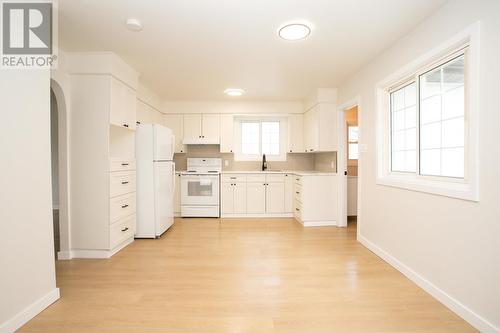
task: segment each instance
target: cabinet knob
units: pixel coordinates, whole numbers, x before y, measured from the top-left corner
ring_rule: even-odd
[[[130,126],[127,124],[123,124],[124,127],[128,128]]]
[[[142,123],[140,121],[136,121],[136,124],[139,125]]]

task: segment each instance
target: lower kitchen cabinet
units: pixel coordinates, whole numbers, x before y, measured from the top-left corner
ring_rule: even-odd
[[[246,214],[247,209],[246,194],[246,183],[242,182],[230,182],[228,183],[222,183],[221,188],[221,193],[222,215],[235,214]]]
[[[266,184],[266,196],[265,194],[266,202],[266,213],[273,214],[281,214],[285,213],[285,182],[270,182]]]
[[[294,198],[294,218],[306,227],[313,226],[333,226],[337,225],[338,215],[337,175],[307,175],[303,176],[295,175],[294,178],[293,192]]]
[[[247,214],[262,214],[266,213],[266,188],[265,183],[261,182],[248,182],[246,186],[247,186],[246,196],[247,206]]]
[[[181,184],[181,174],[176,172],[175,176],[174,187],[174,216],[179,217],[181,216],[181,192],[180,188]]]

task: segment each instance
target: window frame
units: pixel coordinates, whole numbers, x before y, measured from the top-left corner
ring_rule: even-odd
[[[377,84],[375,88],[377,99],[377,184],[473,201],[479,201],[478,148],[478,131],[479,49],[479,23],[476,23],[442,44]],[[420,76],[454,59],[465,51],[465,71],[464,94],[465,98],[464,113],[464,178],[442,176],[420,175]],[[416,172],[402,172],[392,171],[391,165],[392,161],[392,121],[390,93],[413,82],[416,82],[416,90],[417,108],[416,112],[417,122]]]
[[[280,129],[279,138],[279,155],[266,155],[266,161],[286,161],[287,153],[286,154],[288,121],[285,117],[272,116],[236,116],[234,123],[234,143],[235,141],[234,158],[235,161],[262,161],[262,122],[279,122],[279,131]],[[242,154],[242,122],[259,122],[259,154]]]

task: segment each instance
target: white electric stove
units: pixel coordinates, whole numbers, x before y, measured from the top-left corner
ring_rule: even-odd
[[[181,217],[220,217],[220,173],[222,170],[222,160],[219,158],[187,158],[187,171],[181,173]]]

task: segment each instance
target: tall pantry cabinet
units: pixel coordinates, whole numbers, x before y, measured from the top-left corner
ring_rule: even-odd
[[[71,258],[108,258],[133,241],[136,226],[135,207],[136,202],[135,141],[136,113],[136,94],[138,74],[123,61],[111,53],[69,54],[69,66],[71,85],[71,147],[70,195],[71,199],[70,215],[71,219]]]

